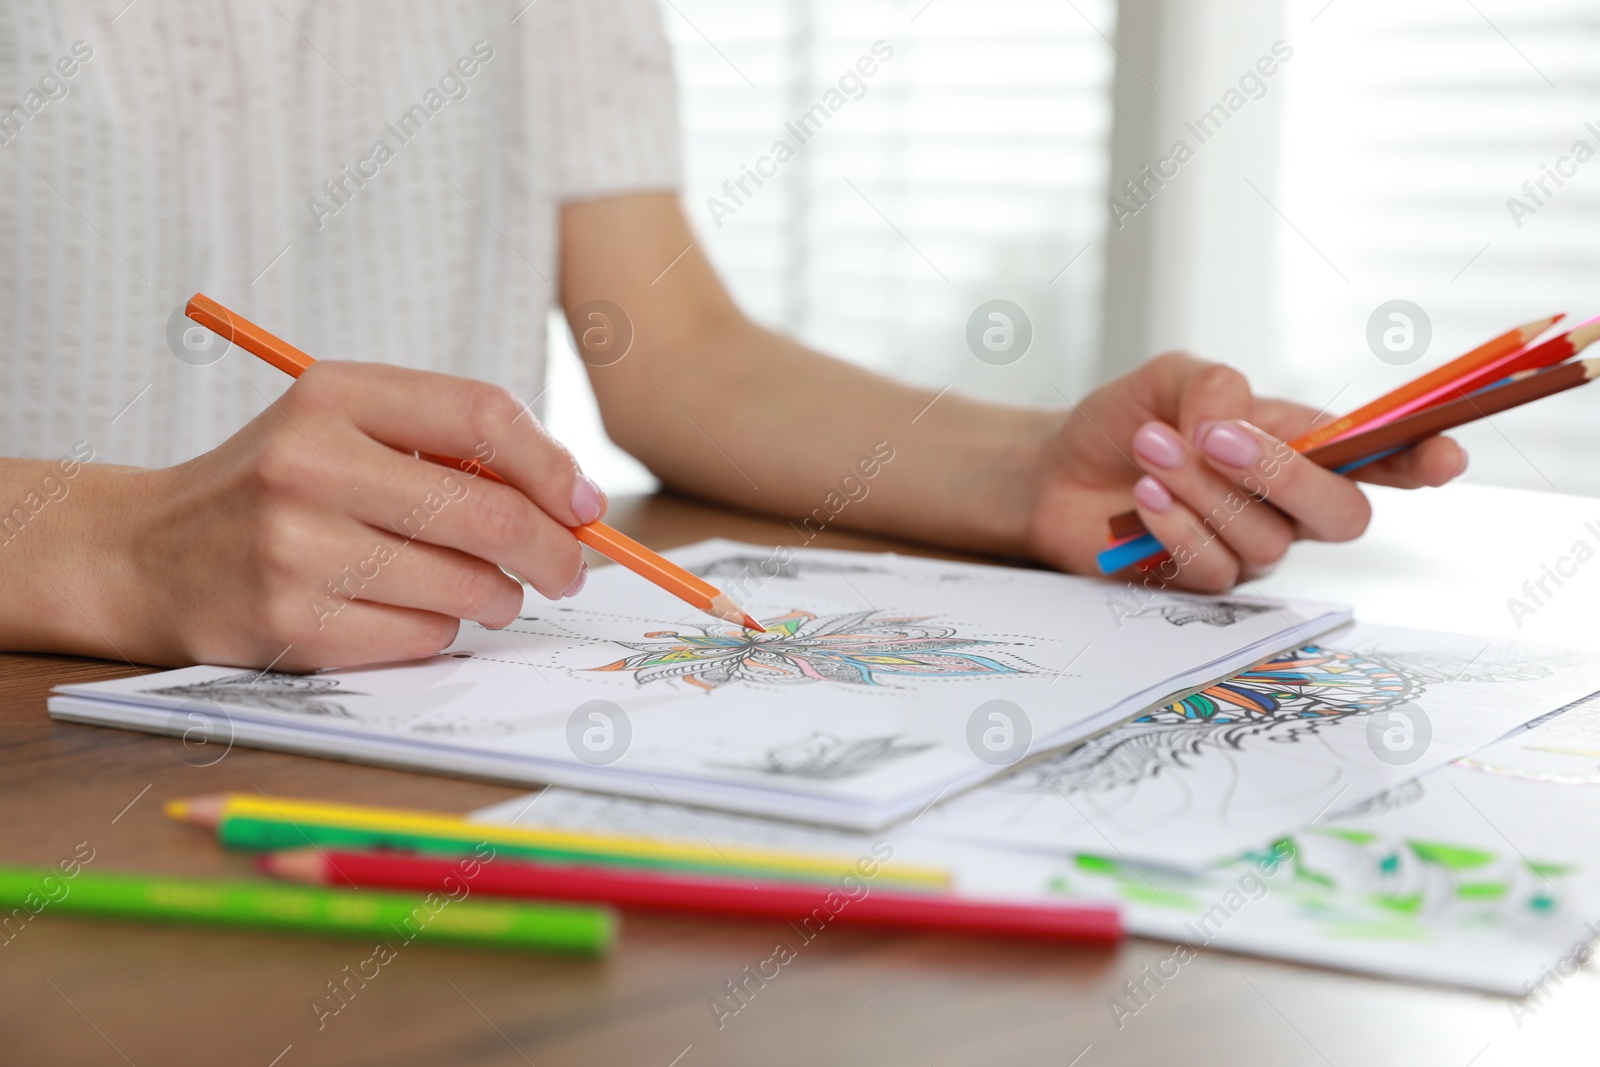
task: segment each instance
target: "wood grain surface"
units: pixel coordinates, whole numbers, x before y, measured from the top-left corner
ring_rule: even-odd
[[[47,908],[0,947],[0,1064],[220,1064],[295,1067],[314,1064],[538,1065],[869,1064],[1223,1064],[1324,1065],[1588,1062],[1600,986],[1590,969],[1570,979],[1518,1028],[1505,1000],[1344,975],[1204,950],[1119,1027],[1106,1003],[1173,946],[1135,938],[1114,952],[830,929],[804,945],[784,923],[627,916],[619,950],[601,962],[579,962],[492,951],[407,945],[320,1027],[311,1003],[373,950],[367,942],[90,920],[53,915]],[[239,748],[224,753],[171,738],[49,721],[44,700],[53,684],[125,676],[139,667],[62,657],[0,654],[0,864],[51,864],[85,841],[94,849],[93,870],[250,877],[246,856],[224,853],[206,835],[163,819],[160,804],[169,797],[221,790],[255,791],[462,811],[515,796],[511,788]],[[797,537],[783,524],[662,496],[616,502],[611,520],[634,536],[663,548],[713,535],[769,543]],[[796,957],[719,1023],[707,1004],[782,943],[796,945]],[[817,542],[830,547],[920,549],[830,532]]]

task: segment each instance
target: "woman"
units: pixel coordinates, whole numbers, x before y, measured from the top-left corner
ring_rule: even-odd
[[[462,619],[503,627],[522,604],[516,572],[547,598],[575,595],[585,574],[571,526],[603,515],[606,498],[540,425],[527,401],[541,393],[546,311],[558,301],[575,331],[632,326],[626,357],[589,368],[609,434],[671,486],[732,505],[792,516],[811,512],[879,441],[895,458],[840,521],[861,528],[1092,573],[1108,517],[1131,506],[1173,554],[1172,586],[1214,592],[1270,570],[1294,539],[1350,540],[1366,527],[1369,505],[1355,485],[1294,456],[1282,443],[1312,424],[1310,409],[1254,396],[1237,371],[1182,355],[1162,356],[1064,411],[1005,407],[912,388],[818,354],[743,317],[701,252],[676,196],[681,170],[671,61],[652,0],[546,0],[521,6],[137,0],[131,4],[0,5],[0,265],[0,338],[8,383],[0,446],[0,458],[0,648],[70,652],[170,665],[198,662],[302,669],[422,656],[450,644]],[[194,343],[178,310],[192,291],[208,293],[327,360],[287,388],[271,368]],[[1409,487],[1443,484],[1465,469],[1464,451],[1441,438],[1363,470],[1365,480]],[[488,456],[508,482],[441,492],[442,472],[411,453]],[[313,610],[329,582],[380,554],[382,567],[334,617]]]

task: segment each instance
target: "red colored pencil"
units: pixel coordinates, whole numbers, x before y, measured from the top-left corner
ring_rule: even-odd
[[[295,849],[266,853],[257,860],[262,870],[279,877],[312,885],[374,887],[460,893],[460,886],[489,895],[550,900],[601,902],[648,910],[833,923],[921,930],[960,934],[1103,944],[1119,942],[1123,932],[1117,908],[1107,905],[1017,903],[964,899],[940,893],[879,889],[864,877],[848,891],[841,885],[809,885],[624,870],[583,865],[562,865],[498,858],[483,862],[469,878],[458,861],[406,854]]]

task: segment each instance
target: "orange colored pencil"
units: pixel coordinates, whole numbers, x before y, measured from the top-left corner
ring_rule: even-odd
[[[577,540],[707,614],[760,633],[766,629],[718,588],[600,521],[571,528]],[[296,378],[316,362],[315,358],[198,292],[189,301],[184,312],[189,318],[282,371]],[[502,483],[506,480],[474,459],[466,460],[421,453],[423,459],[471,474],[482,474]]]
[[[1312,430],[1288,443],[1297,451],[1303,452],[1357,429],[1371,420],[1477,371],[1488,364],[1520,349],[1564,317],[1563,313],[1513,328],[1455,359],[1404,384],[1335,421]]]

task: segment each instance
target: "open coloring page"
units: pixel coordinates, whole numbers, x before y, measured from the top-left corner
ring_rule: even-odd
[[[930,811],[923,821],[929,830],[1056,851],[1084,851],[1197,868],[1263,844],[1492,743],[1524,723],[1600,691],[1600,653],[1358,623],[1107,731],[1077,746],[1035,757],[982,787]]]
[[[1349,617],[1342,608],[1239,597],[1207,598],[1130,591],[1113,583],[1038,571],[873,554],[765,548],[715,540],[674,552],[673,559],[726,588],[768,627],[762,634],[707,618],[619,566],[600,568],[577,599],[552,604],[530,593],[522,617],[500,632],[466,624],[449,650],[421,662],[298,676],[204,667],[63,689],[50,703],[53,715],[172,732],[212,726],[231,741],[529,782],[544,781],[866,828],[914,813],[941,795],[983,781],[1022,755],[1071,741],[1332,629]]]

